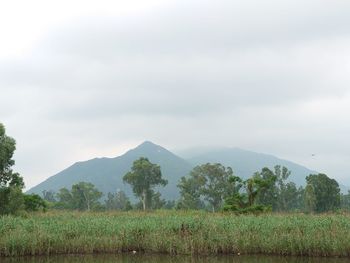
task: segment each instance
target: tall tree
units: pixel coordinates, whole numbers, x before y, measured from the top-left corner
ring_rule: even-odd
[[[42,211],[46,211],[47,205],[44,199],[39,196],[40,195],[34,194],[29,194],[31,195],[24,194],[24,201],[25,209],[28,211],[38,211],[41,209]]]
[[[125,193],[124,191],[118,190],[115,194],[109,193],[108,192],[107,199],[106,201],[105,199],[105,205],[107,210],[118,210],[125,211],[133,209],[129,199]]]
[[[55,208],[85,210],[89,211],[98,207],[100,207],[99,199],[102,197],[102,193],[98,191],[94,185],[90,183],[84,182],[80,182],[71,186],[71,191],[65,188],[60,189],[57,195],[58,203],[54,206]]]
[[[278,168],[280,167],[276,166],[275,169],[275,173],[271,170],[269,168],[265,167],[260,171],[262,172],[257,172],[253,178],[256,184],[258,193],[257,198],[257,202],[262,205],[269,206],[271,206],[273,210],[274,209],[276,208],[278,199],[278,187],[276,186],[277,178],[276,171],[279,172]]]
[[[16,163],[12,158],[16,147],[16,143],[14,139],[6,135],[6,133],[4,125],[0,123],[0,214],[6,214],[15,212],[19,209],[23,208],[24,200],[22,194],[22,190],[24,186],[23,180],[21,176],[17,173],[13,173],[12,166]]]
[[[136,196],[140,198],[143,206],[143,210],[145,210],[150,206],[147,202],[152,189],[157,186],[162,185],[160,186],[165,186],[168,182],[167,180],[163,179],[161,171],[160,166],[152,163],[145,157],[142,157],[134,161],[133,165],[128,173],[123,176],[123,181],[131,185],[133,191]]]
[[[192,172],[194,174],[204,178],[204,184],[201,188],[201,192],[205,199],[211,204],[213,212],[218,210],[222,206],[223,202],[228,196],[232,195],[232,186],[230,183],[229,178],[233,176],[233,172],[231,167],[226,167],[221,164],[217,163],[213,164],[208,163],[203,165],[195,167]]]
[[[306,195],[310,191],[312,191],[308,189],[313,189],[314,195],[316,199],[315,204],[315,212],[321,212],[332,211],[340,208],[340,190],[339,185],[336,180],[330,178],[325,174],[312,174],[306,177],[307,185],[305,191]]]
[[[260,212],[268,210],[271,208],[270,204],[265,204],[257,203],[257,199],[260,195],[260,198],[264,196],[267,192],[266,190],[270,188],[275,182],[274,177],[268,176],[261,176],[261,173],[255,172],[253,176],[244,181],[240,178],[236,176],[230,178],[230,181],[234,183],[235,190],[231,196],[225,199],[224,210],[229,211],[233,211],[243,213]],[[271,172],[263,169],[264,173],[269,173]]]
[[[230,167],[226,167],[219,163],[212,164],[210,163],[197,166],[190,172],[189,178],[182,177],[179,184],[181,197],[180,204],[185,207],[194,208],[200,204],[201,198],[205,200],[210,204],[212,211],[218,210],[222,206],[224,199],[233,194],[233,185],[230,181],[229,178],[233,176],[233,172]]]
[[[346,210],[350,210],[350,191],[349,189],[347,194],[341,194],[341,208]]]
[[[58,201],[54,206],[54,208],[61,209],[74,209],[73,198],[71,192],[66,188],[61,188],[57,194],[56,195]]]
[[[291,172],[285,166],[276,165],[273,171],[265,167],[259,172],[257,176],[263,179],[268,183],[268,187],[262,188],[257,197],[257,202],[265,206],[271,206],[274,211],[285,211],[303,208],[300,202],[303,198],[302,189],[297,189],[295,183],[288,181]]]
[[[153,190],[149,190],[152,192],[147,196],[149,196],[149,200],[148,202],[150,205],[151,209],[160,209],[164,207],[166,203],[166,200],[162,198],[161,197],[161,193],[159,192],[154,192]]]
[[[94,208],[99,204],[98,200],[102,197],[102,192],[99,192],[96,188],[92,183],[83,182],[79,182],[79,183],[72,186],[71,195],[72,193],[72,198],[75,208],[81,210],[85,210],[89,211],[93,208]]]
[[[305,211],[311,213],[315,211],[316,209],[316,201],[317,201],[314,189],[312,185],[311,184],[307,184],[305,188],[304,195],[304,201]]]
[[[55,197],[55,192],[51,190],[49,191],[44,190],[43,192],[42,190],[42,195],[44,200],[50,202],[55,202],[57,201]]]
[[[180,191],[181,198],[177,205],[178,210],[179,209],[200,209],[204,207],[204,203],[201,199],[201,188],[204,184],[205,183],[204,178],[201,177],[193,174],[189,176],[191,177],[182,177],[180,180],[179,184],[177,185]]]

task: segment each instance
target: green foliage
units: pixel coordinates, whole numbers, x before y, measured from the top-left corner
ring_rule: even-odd
[[[229,167],[225,167],[218,163],[212,164],[208,163],[203,165],[197,166],[191,171],[189,178],[182,177],[178,186],[180,189],[181,198],[179,206],[181,209],[181,207],[189,209],[197,208],[201,206],[201,196],[205,200],[210,204],[213,211],[217,211],[223,203],[224,199],[231,195],[234,189],[229,180],[229,178],[233,176],[233,170]]]
[[[277,188],[276,184],[278,177],[273,171],[266,167],[264,167],[261,171],[261,172],[255,174],[255,180],[257,184],[257,201],[259,204],[267,206],[268,205],[274,208],[278,207],[277,206],[278,198],[278,186]],[[278,168],[278,166],[275,167]]]
[[[269,185],[262,190],[257,197],[257,203],[263,205],[272,207],[273,211],[291,211],[303,208],[303,188],[298,189],[294,183],[288,181],[289,177],[292,173],[287,168],[279,165],[275,166],[273,171],[267,168],[263,168],[258,174],[258,176],[264,179]]]
[[[12,186],[8,187],[1,187],[0,190],[0,215],[3,214],[16,214],[16,213],[24,208],[24,198],[22,193],[22,189],[19,187]]]
[[[66,188],[61,188],[57,194],[56,193],[57,201],[58,202],[54,203],[53,208],[58,209],[74,209],[74,204],[72,195],[70,191]]]
[[[305,211],[309,213],[316,211],[316,197],[314,189],[312,185],[311,184],[307,184],[306,188],[305,186],[304,197],[304,201]]]
[[[135,161],[134,162],[131,171],[124,175],[123,181],[131,185],[133,191],[136,196],[139,197],[143,205],[143,210],[147,210],[150,206],[149,202],[152,197],[152,190],[154,187],[159,185],[164,186],[169,182],[162,178],[161,170],[159,165],[154,164],[150,162],[147,158],[142,157]]]
[[[178,187],[180,191],[181,198],[177,205],[178,210],[179,209],[200,209],[204,208],[204,203],[201,199],[201,188],[204,183],[204,179],[201,177],[195,174],[191,174],[189,178],[183,177],[181,178]]]
[[[14,139],[6,135],[5,129],[4,125],[0,123],[0,214],[7,214],[14,213],[19,210],[23,208],[23,202],[22,189],[24,185],[22,177],[17,173],[13,173],[12,166],[16,163],[12,158],[16,147],[16,143]]]
[[[345,210],[350,210],[350,191],[349,189],[347,194],[342,194],[341,192],[341,198],[340,196],[341,203],[340,201],[341,205],[341,208]]]
[[[40,211],[38,210],[46,211],[47,205],[44,199],[43,199],[38,195],[34,194],[28,195],[23,194],[24,200],[24,204],[26,212],[27,211]]]
[[[150,204],[150,208],[153,209],[160,209],[164,207],[166,203],[166,200],[161,198],[161,194],[158,192],[153,192],[151,189],[151,193],[148,194],[149,197],[151,197],[148,202]]]
[[[225,203],[223,207],[223,211],[232,211],[238,213],[256,213],[269,211],[271,210],[271,206],[267,204],[256,204],[256,198],[260,195],[261,198],[268,193],[268,189],[272,187],[275,181],[275,177],[270,175],[270,170],[264,168],[261,173],[256,173],[250,178],[244,181],[240,178],[235,176],[230,178],[230,182],[231,181],[235,183],[235,191],[232,195],[225,199]],[[268,172],[268,177],[261,174],[267,174]]]
[[[90,183],[85,182],[81,182],[72,186],[71,191],[65,188],[60,189],[59,193],[57,194],[58,202],[54,206],[54,208],[61,209],[70,209],[83,210],[81,211],[99,210],[101,209],[101,205],[98,200],[102,197],[102,193],[98,191],[94,185]]]
[[[131,203],[129,199],[123,191],[118,191],[114,194],[110,193],[108,193],[107,198],[107,200],[105,200],[105,206],[107,210],[112,210],[127,211],[132,209],[132,207]]]
[[[176,207],[176,201],[174,200],[167,200],[163,207],[161,207],[168,210],[175,209]]]
[[[98,200],[102,197],[102,193],[98,191],[92,183],[82,182],[79,183],[74,185],[73,184],[71,192],[72,198],[74,205],[74,207],[80,210],[85,210],[89,211],[93,208],[97,206],[98,206]]]
[[[333,211],[340,208],[340,189],[338,184],[336,180],[330,178],[324,174],[313,174],[306,177],[307,185],[305,191],[305,201],[307,204],[307,209],[312,210],[316,212],[320,212]]]
[[[230,213],[210,213],[195,211],[159,211],[154,213],[130,212],[89,213],[71,212],[49,212],[44,215],[40,213],[32,214],[26,217],[20,217],[6,216],[0,217],[0,256],[48,255],[63,254],[120,253],[134,250],[148,254],[157,253],[179,255],[184,254],[193,255],[242,254],[264,254],[306,256],[335,256],[350,257],[350,214],[307,215],[299,214],[276,214],[244,215],[236,216]],[[245,259],[230,256],[229,262],[241,262]]]
[[[57,201],[55,197],[55,192],[51,190],[49,191],[44,190],[43,192],[42,190],[43,199],[48,202],[55,202]]]

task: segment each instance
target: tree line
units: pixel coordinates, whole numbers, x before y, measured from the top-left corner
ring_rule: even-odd
[[[125,192],[119,190],[114,193],[108,193],[105,200],[101,202],[103,194],[92,183],[82,182],[72,185],[71,189],[63,188],[56,193],[52,191],[43,191],[42,196],[34,194],[29,195],[22,193],[24,186],[22,177],[11,169],[14,164],[13,155],[16,148],[14,139],[6,135],[4,126],[0,123],[0,214],[8,214],[23,210],[32,211],[51,209],[61,209],[86,211],[95,210],[101,211],[106,210],[120,210],[125,211],[135,209],[145,210],[158,209],[199,209],[211,211],[231,211],[239,213],[251,213],[269,211],[285,212],[290,211],[313,212],[317,213],[342,209],[350,210],[350,194],[341,194],[338,182],[324,174],[312,174],[306,177],[306,187],[298,186],[289,180],[291,173],[287,168],[278,165],[271,169],[266,167],[255,173],[249,179],[243,179],[235,175],[231,167],[226,167],[219,163],[209,163],[197,166],[188,175],[181,178],[177,185],[179,190],[180,196],[179,200],[166,200],[162,198],[160,193],[154,189],[167,185],[168,181],[163,178],[160,166],[152,163],[147,158],[142,157],[134,161],[130,171],[123,178],[124,183],[129,183],[136,198],[140,201],[132,204]]]
[[[239,213],[251,213],[268,211],[285,212],[291,211],[310,212],[322,212],[333,211],[343,208],[350,208],[345,206],[345,201],[350,205],[350,198],[346,195],[341,195],[338,183],[324,174],[312,174],[306,177],[306,187],[298,186],[293,182],[289,181],[290,171],[285,167],[277,165],[272,170],[266,167],[245,180],[235,175],[231,167],[226,167],[218,163],[213,164],[209,163],[197,166],[192,170],[188,176],[181,178],[178,184],[180,195],[179,200],[167,201],[161,198],[161,194],[154,188],[167,185],[167,180],[162,178],[161,169],[159,165],[151,163],[147,158],[142,157],[134,162],[130,172],[124,175],[123,180],[130,185],[139,202],[132,204],[125,192],[119,191],[107,194],[107,199],[100,203],[102,193],[91,183],[81,182],[72,186],[70,190],[63,188],[57,193],[43,191],[44,200],[49,201],[52,208],[59,209],[96,210],[120,210],[125,211],[135,209],[145,210],[160,209],[173,209],[192,210],[199,209],[211,211],[231,211]]]

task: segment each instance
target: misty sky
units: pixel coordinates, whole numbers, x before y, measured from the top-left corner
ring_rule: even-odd
[[[27,189],[75,162],[101,156],[115,157],[147,139],[172,150],[201,146],[222,146],[235,147],[272,154],[304,165],[311,169],[326,173],[346,185],[350,185],[350,2],[346,0],[273,0],[212,0],[189,0],[67,1],[23,1],[14,0],[0,2],[0,122],[4,123],[8,134],[17,140],[16,169],[24,177]]]

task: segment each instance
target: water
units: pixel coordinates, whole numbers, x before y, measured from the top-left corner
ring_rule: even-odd
[[[232,256],[228,255],[215,257],[202,257],[180,256],[150,255],[72,255],[66,256],[55,256],[27,257],[5,258],[0,258],[0,263],[342,263],[349,262],[349,259],[339,258],[318,258],[296,257],[259,256]]]

